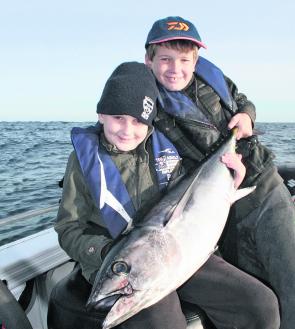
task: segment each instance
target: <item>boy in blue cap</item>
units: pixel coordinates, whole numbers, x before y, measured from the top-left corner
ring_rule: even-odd
[[[265,147],[259,143],[257,136],[251,135],[255,119],[255,107],[244,94],[239,93],[235,84],[217,67],[199,55],[199,48],[206,48],[195,26],[189,21],[177,16],[157,20],[149,31],[145,45],[146,51],[146,63],[152,70],[158,81],[161,99],[155,126],[173,142],[182,158],[187,169],[195,167],[221,143],[233,127],[238,127],[238,150],[242,155],[246,170],[246,178],[241,186],[257,185],[255,192],[240,200],[233,206],[221,248],[225,259],[247,272],[259,278],[271,286],[279,298],[281,310],[281,329],[295,328],[295,248],[295,209],[289,193],[273,162],[274,155]]]

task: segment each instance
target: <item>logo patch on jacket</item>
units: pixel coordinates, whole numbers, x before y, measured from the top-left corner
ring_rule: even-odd
[[[143,100],[143,111],[141,115],[145,120],[149,120],[148,119],[153,110],[154,106],[154,102],[150,97],[146,96],[145,97]]]
[[[167,149],[165,150],[160,153],[165,153],[155,158],[156,167],[156,171],[161,173],[162,175],[166,175],[168,182],[169,180],[172,172],[179,161],[179,155],[175,153],[172,149]]]

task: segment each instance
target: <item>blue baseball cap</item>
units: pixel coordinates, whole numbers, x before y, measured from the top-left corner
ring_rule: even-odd
[[[145,46],[146,49],[150,44],[155,44],[168,41],[180,39],[192,41],[194,43],[198,46],[206,49],[207,47],[202,41],[200,36],[196,28],[190,21],[186,20],[181,17],[177,16],[169,16],[169,17],[162,19],[156,21],[153,25],[149,33],[148,34]]]

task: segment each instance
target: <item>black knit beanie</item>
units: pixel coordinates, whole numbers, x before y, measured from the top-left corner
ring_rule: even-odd
[[[152,125],[152,122],[156,115],[156,101],[159,94],[155,79],[151,71],[145,64],[136,62],[125,62],[117,67],[107,81],[100,99],[97,105],[97,113],[112,115],[129,115],[135,117],[141,122],[150,126]]]

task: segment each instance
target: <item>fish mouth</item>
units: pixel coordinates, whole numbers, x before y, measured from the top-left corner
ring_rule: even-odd
[[[120,294],[115,294],[117,295],[106,296],[106,297],[94,302],[95,301],[88,301],[86,305],[86,310],[89,312],[93,311],[97,311],[101,313],[108,313],[120,297],[122,297],[122,295]]]
[[[133,295],[134,291],[131,285],[129,284],[122,289],[112,292],[108,294],[101,294],[97,292],[91,295],[86,305],[87,312],[88,311],[92,311],[94,310],[103,313],[108,313],[115,304],[120,298],[124,296],[128,296],[128,297]]]

